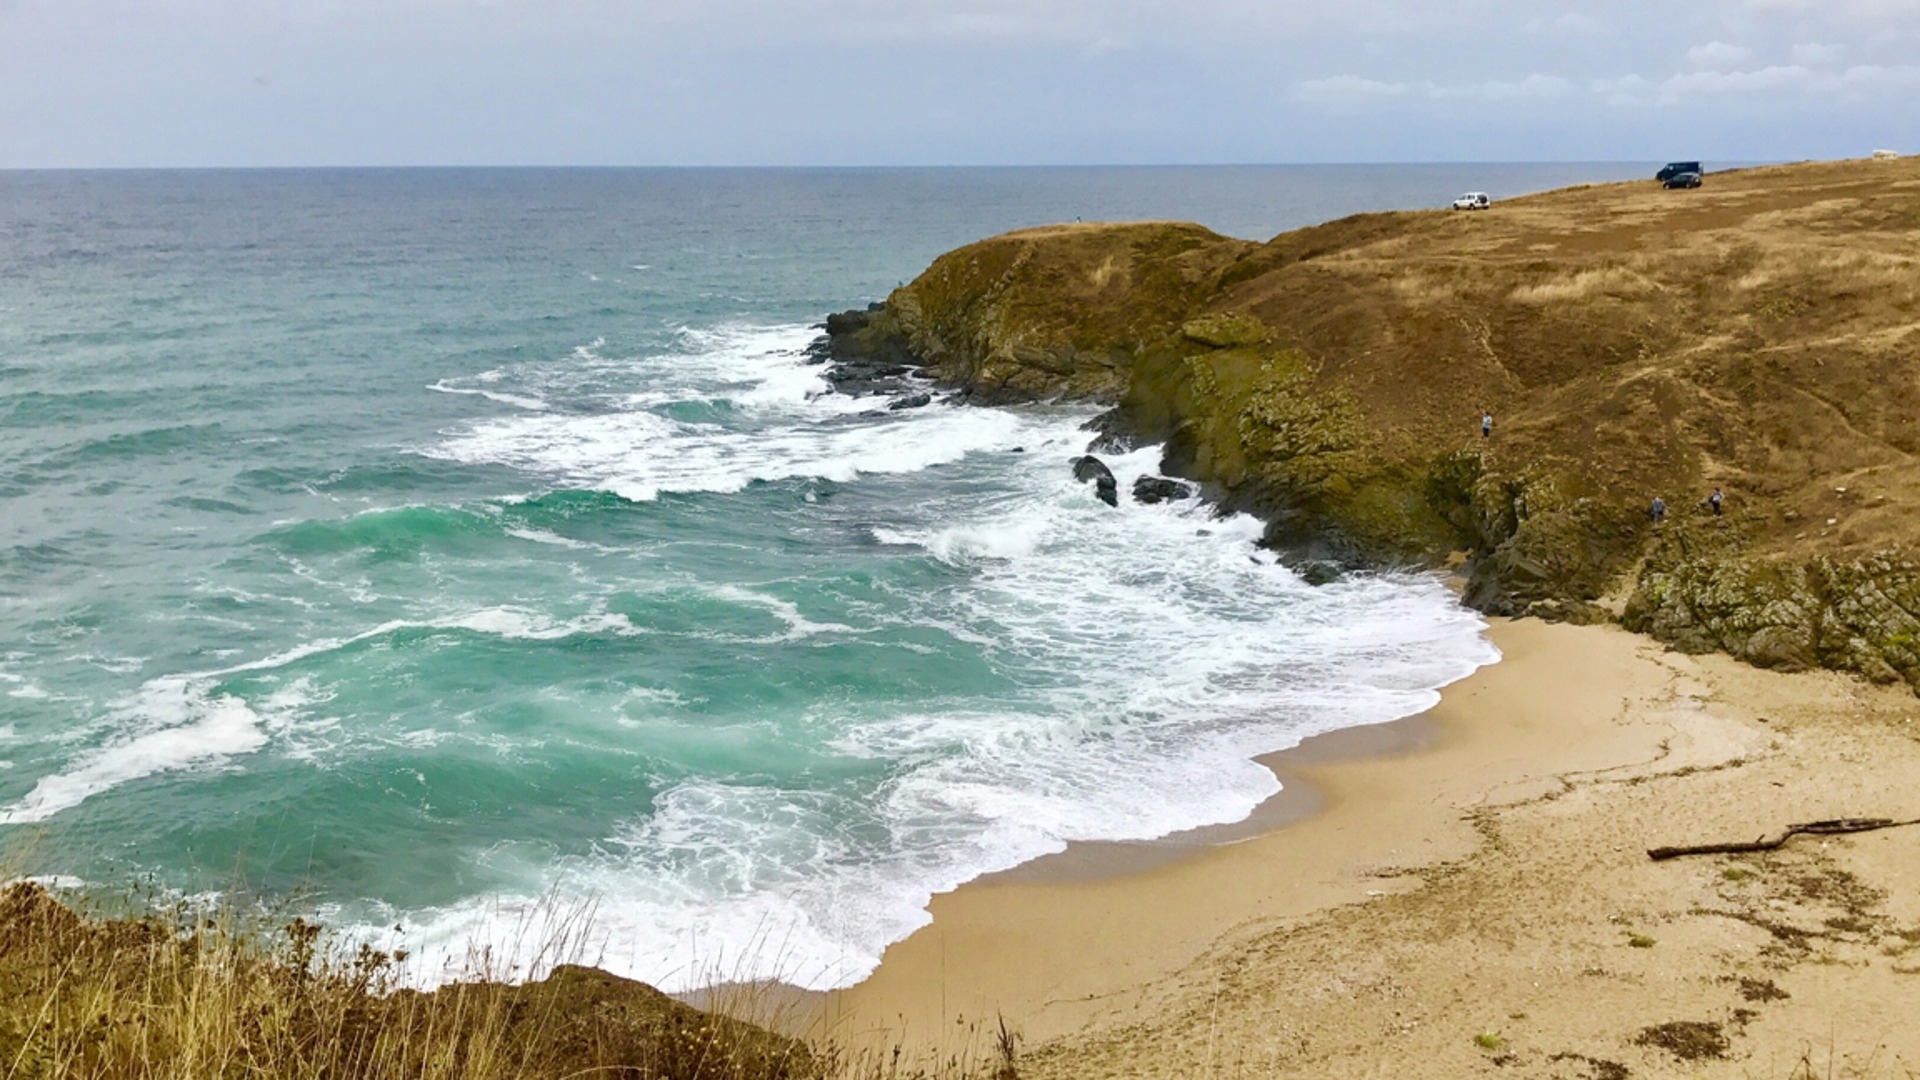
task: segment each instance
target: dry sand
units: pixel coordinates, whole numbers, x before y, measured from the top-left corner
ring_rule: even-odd
[[[1445,691],[1440,706],[1414,721],[1321,739],[1269,759],[1289,790],[1255,819],[1266,831],[1236,842],[1087,847],[935,898],[932,925],[889,950],[873,978],[824,1002],[825,1029],[852,1046],[905,1045],[921,1056],[980,1058],[1000,1017],[1019,1035],[1021,1077],[1457,1076],[1920,1077],[1920,827],[1796,841],[1772,854],[1650,862],[1647,846],[1754,838],[1793,823],[1845,816],[1920,818],[1920,704],[1907,689],[1882,689],[1832,674],[1775,675],[1719,657],[1685,657],[1617,629],[1496,621],[1490,632],[1506,659]]]

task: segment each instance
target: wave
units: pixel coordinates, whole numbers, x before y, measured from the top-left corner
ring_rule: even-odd
[[[71,472],[96,467],[122,467],[146,458],[161,457],[221,445],[227,438],[223,425],[216,423],[169,425],[128,432],[117,432],[71,442],[24,466],[20,474],[33,486]]]
[[[364,550],[391,557],[408,557],[428,548],[443,549],[462,541],[497,536],[500,532],[500,517],[496,509],[421,505],[367,510],[342,519],[304,521],[281,526],[262,536],[261,541],[294,556]]]
[[[872,527],[874,538],[948,571],[849,628],[757,594],[720,591],[720,600],[764,606],[798,635],[888,642],[930,632],[989,658],[1005,676],[999,686],[952,697],[920,673],[880,704],[820,699],[786,744],[761,751],[825,759],[820,774],[867,778],[802,784],[757,774],[685,776],[658,792],[647,815],[614,827],[599,854],[516,868],[519,884],[488,900],[406,912],[381,909],[381,919],[405,921],[430,973],[481,946],[509,956],[516,926],[555,899],[593,906],[593,955],[606,968],[677,991],[716,979],[778,978],[817,990],[847,985],[869,974],[887,946],[925,924],[931,895],[1082,841],[1138,840],[1243,818],[1279,785],[1254,758],[1324,731],[1391,720],[1432,707],[1438,688],[1497,658],[1475,614],[1460,607],[1438,581],[1423,576],[1361,576],[1316,589],[1252,546],[1262,526],[1250,517],[1218,518],[1198,503],[1103,507],[1067,473],[1064,451],[1086,438],[1067,420],[1013,474],[1010,495],[930,498],[919,521]],[[1157,466],[1155,449],[1108,459],[1123,486]]]
[[[49,542],[42,542],[37,544],[0,546],[0,569],[28,573],[62,567],[85,565],[87,560],[73,549]],[[91,529],[85,537],[91,539]]]
[[[535,396],[502,392],[480,387],[456,386],[452,380],[441,380],[428,386],[428,390],[458,396],[477,396],[487,400],[532,411],[545,411],[550,407],[546,401]],[[483,380],[487,377],[483,375],[479,379]]]
[[[235,676],[285,669],[316,656],[424,635],[457,633],[527,641],[552,641],[585,635],[628,635],[640,632],[621,614],[603,612],[560,621],[518,608],[484,608],[438,620],[394,620],[355,635],[311,642],[259,659],[215,670],[150,679],[113,710],[109,719],[112,729],[128,733],[109,745],[82,756],[61,771],[41,778],[25,796],[0,811],[0,825],[43,821],[116,787],[162,773],[221,767],[234,758],[263,749],[270,727],[306,705],[306,695],[275,692],[252,704],[222,684]]]
[[[603,489],[631,501],[652,501],[664,493],[736,493],[756,482],[803,478],[847,482],[861,476],[912,473],[960,460],[971,453],[1012,448],[1034,438],[1034,427],[1012,412],[947,408],[909,420],[853,426],[820,422],[796,424],[762,432],[721,430],[685,425],[646,412],[594,417],[544,417],[482,423],[428,452],[466,464],[507,464],[555,484]]]
[[[735,586],[722,586],[709,590],[709,595],[726,603],[762,608],[786,626],[784,632],[767,638],[748,639],[759,644],[797,641],[820,634],[864,632],[848,625],[839,623],[818,623],[807,619],[793,602]]]
[[[633,501],[652,501],[664,493],[735,493],[756,482],[804,478],[845,482],[861,476],[911,473],[955,462],[975,452],[1010,449],[1037,437],[1041,426],[1015,412],[935,406],[901,413],[885,412],[883,399],[861,399],[830,393],[819,366],[809,363],[802,350],[815,333],[811,327],[681,329],[681,354],[617,362],[632,386],[604,385],[602,399],[618,402],[618,409],[494,417],[460,426],[423,454],[464,464],[509,466],[561,487],[601,489]],[[723,402],[732,412],[688,411],[690,406],[706,409]],[[610,364],[596,352],[592,364]]]
[[[621,554],[629,549],[569,537],[556,530],[602,521],[616,521],[634,512],[639,503],[609,491],[571,489],[518,498],[457,505],[408,505],[368,509],[342,518],[299,521],[279,525],[255,539],[292,557],[357,552],[398,559],[411,558],[427,551],[443,552],[482,547],[500,538],[604,554]]]
[[[97,423],[103,418],[136,414],[140,407],[150,403],[150,395],[130,391],[84,390],[49,392],[36,390],[7,395],[3,400],[8,410],[8,425],[21,428],[34,427],[74,426]]]

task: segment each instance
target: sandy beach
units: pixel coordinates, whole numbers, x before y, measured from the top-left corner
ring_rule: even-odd
[[[1288,788],[1238,832],[1141,845],[1091,845],[936,897],[930,926],[890,949],[870,980],[825,1000],[820,1030],[855,1048],[903,1044],[924,1057],[979,1059],[1001,1020],[1019,1037],[1021,1076],[1478,1076],[1621,1077],[1630,1076],[1912,1076],[1920,1066],[1920,827],[1795,840],[1774,853],[1650,861],[1647,847],[1751,839],[1798,822],[1844,817],[1920,818],[1920,707],[1912,693],[1828,673],[1775,674],[1719,657],[1683,656],[1621,629],[1496,620],[1489,631],[1505,659],[1446,689],[1433,711],[1395,724],[1326,736],[1266,759]]]

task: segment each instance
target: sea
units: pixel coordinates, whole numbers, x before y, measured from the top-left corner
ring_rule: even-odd
[[[576,958],[675,991],[723,980],[775,978],[818,990],[859,981],[890,944],[925,924],[931,895],[1085,841],[1138,840],[1244,818],[1279,785],[1253,758],[1320,732],[1393,720],[1432,706],[1441,687],[1496,659],[1481,622],[1429,574],[1361,574],[1315,588],[1256,546],[1261,523],[1192,502],[1104,507],[1069,472],[1094,409],[1073,404],[898,410],[832,393],[804,352],[826,313],[879,300],[947,249],[1012,228],[1070,220],[1187,219],[1251,240],[1359,211],[1442,206],[1463,189],[1508,194],[1652,173],[1632,164],[997,169],[363,170],[0,173],[0,872],[111,892],[136,881],[171,896],[283,897],[363,940],[409,949],[422,981],[449,978],[478,957],[513,970],[561,922]],[[1122,489],[1159,466],[1155,447],[1112,458]]]

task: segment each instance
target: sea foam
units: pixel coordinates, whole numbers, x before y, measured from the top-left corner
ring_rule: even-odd
[[[113,788],[162,773],[218,768],[267,746],[269,730],[312,703],[308,685],[297,682],[254,705],[221,689],[222,681],[234,676],[286,668],[310,658],[406,631],[460,631],[528,641],[552,641],[580,635],[636,633],[624,615],[602,613],[559,622],[522,609],[488,608],[434,620],[394,620],[349,637],[317,640],[261,659],[206,672],[161,677],[145,682],[136,694],[115,706],[106,726],[119,734],[104,747],[82,756],[61,771],[42,777],[24,797],[0,810],[0,825],[43,821]]]
[[[1254,758],[1328,730],[1395,719],[1431,707],[1440,687],[1497,658],[1477,619],[1429,576],[1359,576],[1313,588],[1255,546],[1262,524],[1245,516],[1219,518],[1198,502],[1104,507],[1065,464],[1085,446],[1084,413],[936,408],[834,428],[849,399],[817,403],[790,354],[759,357],[764,403],[785,410],[787,426],[747,436],[644,416],[514,417],[453,432],[441,452],[649,498],[663,490],[731,491],[754,479],[817,477],[842,480],[992,459],[1004,495],[930,497],[915,522],[871,526],[876,543],[918,551],[965,576],[965,587],[900,600],[896,628],[930,627],[1030,673],[1021,693],[834,720],[826,749],[847,759],[889,763],[890,779],[871,792],[789,787],[710,776],[682,779],[656,797],[652,812],[615,830],[600,854],[526,868],[525,890],[432,910],[380,913],[380,921],[403,918],[428,971],[455,967],[477,947],[506,956],[532,913],[559,900],[592,908],[586,956],[609,969],[678,991],[720,979],[779,978],[815,990],[847,985],[872,972],[886,946],[926,924],[931,895],[1084,841],[1144,839],[1243,818],[1280,785]],[[1123,489],[1158,467],[1157,447],[1108,458]],[[773,607],[792,637],[877,630],[815,623],[791,604]]]
[[[468,464],[508,465],[545,478],[554,485],[599,488],[635,501],[650,501],[664,492],[734,492],[758,481],[807,478],[846,482],[863,475],[906,474],[957,461],[972,452],[1015,447],[1033,434],[1034,426],[1015,412],[937,406],[897,414],[884,411],[885,399],[833,395],[819,367],[804,363],[800,352],[815,332],[806,326],[681,332],[687,353],[609,361],[594,351],[590,363],[605,376],[608,366],[631,374],[671,371],[658,389],[605,391],[606,408],[578,407],[574,412],[494,417],[452,429],[442,443],[422,450],[427,455]],[[719,400],[747,415],[748,423],[728,425],[675,418],[667,407]],[[569,375],[575,393],[582,387],[577,370]]]
[[[1107,508],[1071,476],[1067,461],[1085,450],[1087,410],[948,407],[886,412],[880,400],[837,396],[801,352],[812,330],[790,326],[682,330],[674,351],[623,356],[599,338],[559,362],[499,368],[434,386],[497,403],[503,411],[450,426],[418,453],[443,462],[514,470],[540,493],[498,507],[379,507],[336,521],[295,524],[269,535],[293,571],[338,588],[326,570],[367,550],[468,552],[503,537],[528,556],[574,561],[587,583],[641,597],[661,586],[627,550],[555,532],[572,512],[617,515],[669,492],[727,494],[763,481],[860,482],[887,494],[860,531],[877,557],[909,563],[913,575],[872,575],[860,600],[824,615],[770,583],[674,581],[724,609],[759,611],[775,628],[742,635],[696,625],[686,636],[713,643],[716,660],[806,664],[808,650],[896,645],[929,665],[965,659],[994,675],[977,694],[909,694],[877,704],[823,693],[790,719],[807,751],[832,765],[817,775],[719,769],[661,777],[644,810],[608,806],[591,849],[541,857],[531,845],[501,843],[470,854],[491,893],[429,908],[339,897],[332,914],[377,941],[399,922],[428,982],[451,974],[478,950],[511,967],[531,925],[556,905],[590,911],[581,958],[676,991],[720,979],[781,978],[812,989],[847,985],[873,970],[886,946],[925,924],[931,895],[1083,841],[1142,839],[1243,818],[1279,785],[1253,758],[1326,730],[1390,720],[1431,706],[1439,687],[1496,658],[1477,619],[1431,577],[1362,575],[1312,588],[1256,546],[1260,522],[1219,516],[1195,501]],[[142,777],[233,768],[262,752],[318,761],[341,731],[305,661],[422,633],[532,642],[648,634],[630,615],[600,608],[566,616],[500,603],[375,623],[222,669],[149,679],[107,719],[109,735],[0,812],[0,822],[38,821]],[[699,705],[669,690],[625,689],[603,727],[641,741]],[[428,723],[377,736],[421,756],[456,736]],[[1106,458],[1124,490],[1159,466],[1155,447]],[[354,604],[385,601],[368,586],[350,584]],[[270,672],[266,691],[235,677]]]

